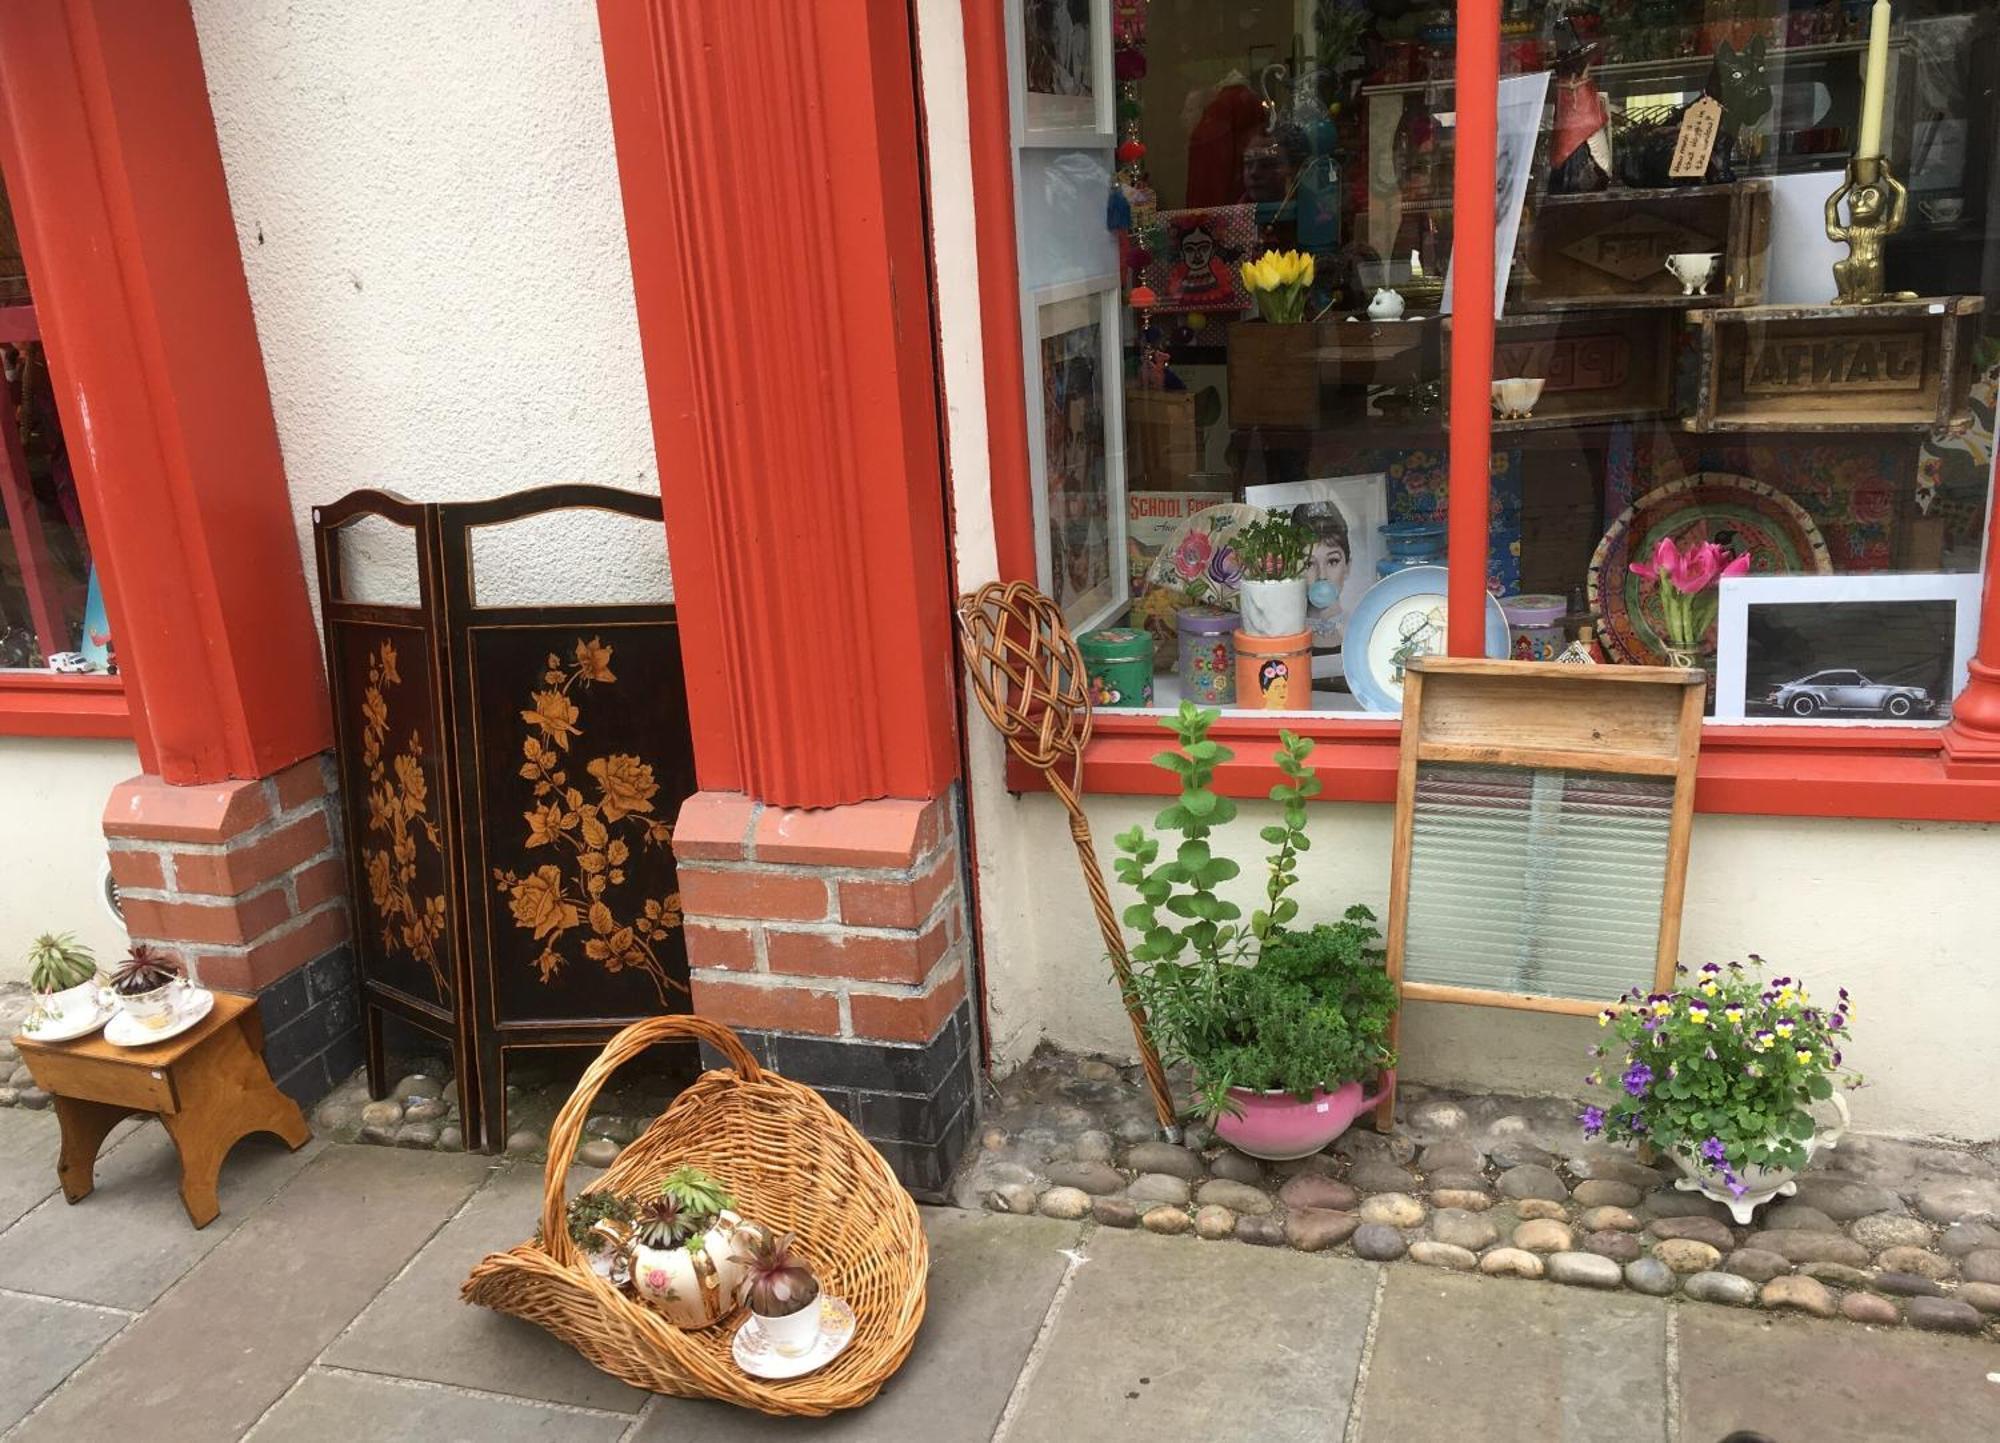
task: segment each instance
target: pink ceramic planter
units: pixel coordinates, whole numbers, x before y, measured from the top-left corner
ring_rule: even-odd
[[[1384,1073],[1374,1093],[1365,1093],[1360,1082],[1350,1082],[1332,1092],[1316,1091],[1310,1100],[1301,1101],[1289,1093],[1230,1089],[1230,1098],[1241,1110],[1241,1116],[1224,1113],[1215,1120],[1215,1134],[1240,1152],[1265,1160],[1278,1161],[1305,1157],[1320,1150],[1344,1133],[1356,1118],[1381,1100],[1394,1077],[1393,1070]]]

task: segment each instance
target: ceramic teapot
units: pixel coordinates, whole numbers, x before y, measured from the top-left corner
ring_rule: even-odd
[[[1405,310],[1404,298],[1396,290],[1388,288],[1378,288],[1366,309],[1371,319],[1382,321],[1401,319]]]

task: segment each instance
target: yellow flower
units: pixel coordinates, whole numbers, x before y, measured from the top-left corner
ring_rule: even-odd
[[[1740,1024],[1744,1015],[1741,1006],[1732,1005],[1724,1009],[1724,1015],[1730,1022]]]
[[[1254,292],[1260,288],[1257,269],[1254,262],[1246,261],[1240,264],[1239,271],[1246,289]]]
[[[1714,997],[1719,991],[1719,986],[1712,980],[1707,980],[1698,985],[1698,990],[1707,996]]]
[[[1810,1050],[1804,1049],[1800,1049],[1795,1052],[1795,1059],[1801,1064],[1809,1064],[1813,1059],[1814,1055]]]
[[[1779,1021],[1775,1026],[1774,1030],[1780,1038],[1788,1038],[1794,1030],[1794,1024],[1789,1021]]]
[[[1655,1016],[1662,1017],[1669,1015],[1672,1010],[1671,1003],[1663,1001],[1653,1003],[1652,1010]]]

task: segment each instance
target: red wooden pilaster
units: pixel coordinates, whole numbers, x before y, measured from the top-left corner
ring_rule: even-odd
[[[2000,781],[2000,506],[1989,506],[1987,549],[1987,564],[1979,623],[1979,643],[1969,666],[1968,685],[1953,701],[1951,720],[1944,730],[1945,773],[1953,778]]]
[[[935,797],[957,773],[944,507],[914,60],[908,8],[897,0],[828,7],[774,0],[598,0],[663,501],[686,658],[700,784],[788,807],[825,807],[885,796]]]
[[[1452,366],[1449,381],[1449,453],[1447,650],[1456,657],[1485,655],[1487,554],[1490,537],[1491,382],[1495,334],[1493,298],[1496,260],[1494,255],[1497,98],[1500,29],[1499,0],[1463,0],[1458,9],[1452,274],[1453,312]]]
[[[324,683],[262,363],[188,0],[44,0],[0,7],[0,148],[94,552],[98,557],[121,670],[144,693],[138,736],[146,769],[175,784],[266,776],[331,744]]]

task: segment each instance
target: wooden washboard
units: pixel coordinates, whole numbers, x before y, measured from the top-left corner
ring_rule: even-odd
[[[1593,1014],[1632,986],[1663,991],[1676,967],[1704,693],[1704,673],[1687,669],[1426,657],[1411,663],[1405,684],[1387,935],[1387,966],[1403,998],[1576,1014]],[[1394,1082],[1375,1114],[1378,1130],[1394,1126]]]

